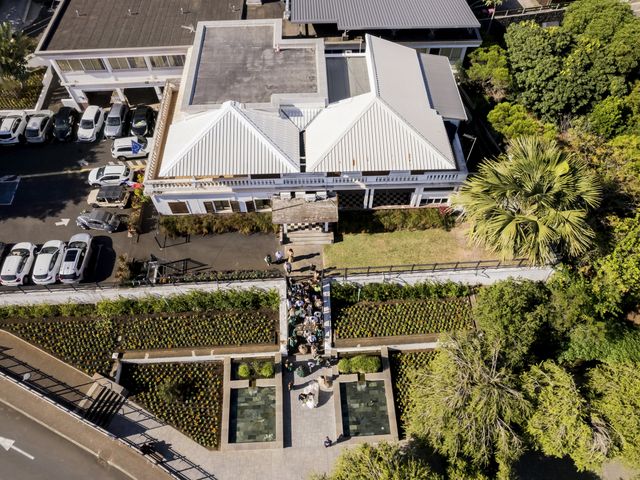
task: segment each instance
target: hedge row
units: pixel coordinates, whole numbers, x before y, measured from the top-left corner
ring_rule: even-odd
[[[204,235],[225,233],[232,232],[239,232],[243,234],[262,233],[276,233],[278,230],[278,226],[273,224],[270,213],[253,213],[212,214],[208,215],[188,215],[162,216],[159,221],[160,231],[170,237],[174,237],[190,235]]]
[[[455,225],[455,218],[448,208],[413,208],[409,209],[388,209],[372,211],[341,211],[338,226],[339,233],[377,233],[404,230],[423,230],[435,228],[439,228],[448,230]]]

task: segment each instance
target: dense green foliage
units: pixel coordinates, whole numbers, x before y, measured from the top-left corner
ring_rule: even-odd
[[[518,378],[501,359],[500,344],[491,344],[474,332],[463,335],[454,336],[446,341],[446,347],[440,350],[426,368],[415,373],[412,388],[413,401],[410,405],[407,429],[410,434],[427,441],[439,452],[453,459],[460,457],[468,458],[475,467],[490,467],[495,461],[498,466],[498,478],[509,478],[511,465],[523,451],[524,442],[516,427],[527,418],[531,406],[518,387]]]
[[[517,103],[511,103],[506,101],[496,105],[487,117],[493,128],[508,140],[518,137],[525,136],[539,135],[552,141],[557,134],[556,130],[553,124],[541,122],[528,112],[525,107]]]
[[[350,305],[361,301],[382,302],[392,300],[420,300],[438,298],[442,299],[456,297],[466,297],[474,292],[474,288],[461,283],[449,281],[441,283],[429,282],[422,282],[411,285],[403,285],[396,283],[371,283],[360,285],[353,283],[344,283],[332,282],[331,287],[331,301],[341,305]]]
[[[27,66],[27,55],[34,49],[35,45],[34,40],[20,32],[14,32],[12,24],[8,21],[0,23],[0,78],[12,78],[20,81],[24,81],[28,75]]]
[[[189,235],[204,235],[225,233],[232,232],[239,232],[243,234],[262,233],[276,233],[279,226],[272,224],[271,213],[262,213],[254,212],[252,213],[242,213],[199,215],[178,215],[162,216],[159,221],[160,231],[171,237],[175,237]]]
[[[195,441],[208,448],[217,448],[220,440],[222,404],[222,386],[223,378],[221,363],[184,363],[178,364],[162,363],[160,364],[127,364],[122,374],[122,384],[134,397],[134,399],[162,420],[172,425]]]
[[[98,372],[105,374],[109,372],[111,354],[118,349],[148,349],[267,343],[274,343],[276,338],[278,297],[277,292],[247,291],[196,292],[168,297],[150,297],[138,300],[123,299],[114,301],[102,301],[95,305],[70,304],[3,307],[0,311],[2,318],[0,327],[42,347],[65,361],[91,374]]]
[[[376,233],[406,230],[412,231],[439,228],[448,230],[454,226],[455,220],[450,212],[436,208],[415,208],[411,209],[388,209],[373,211],[341,211],[338,226],[339,233]]]
[[[441,476],[433,472],[428,464],[414,455],[410,448],[400,446],[396,444],[381,443],[375,446],[365,443],[352,448],[344,449],[339,457],[331,474],[311,477],[315,480],[440,480]]]
[[[595,234],[587,222],[588,210],[599,205],[600,193],[599,182],[582,161],[563,150],[554,142],[535,137],[519,137],[512,141],[506,153],[495,160],[487,161],[480,166],[479,173],[464,184],[460,191],[452,200],[453,204],[464,209],[463,216],[471,221],[470,237],[473,242],[506,257],[526,257],[536,264],[553,262],[558,251],[572,258],[584,254],[590,247]]]
[[[505,50],[498,45],[492,45],[489,47],[479,48],[469,54],[470,66],[466,71],[467,78],[473,82],[478,82],[495,101],[501,101],[507,94],[511,86],[512,78],[509,70],[507,54]]]

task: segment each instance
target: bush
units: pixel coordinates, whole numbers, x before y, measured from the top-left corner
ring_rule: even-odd
[[[341,358],[338,363],[338,369],[339,373],[346,374],[352,373],[351,367],[351,363],[349,358]]]
[[[361,373],[359,374],[374,373],[380,371],[381,367],[381,360],[379,356],[357,355],[350,359],[350,367],[352,373]]]
[[[407,209],[389,209],[373,211],[361,211],[341,212],[338,228],[341,233],[375,233],[405,230],[424,230],[432,228],[440,228],[448,230],[454,226],[455,218],[448,209],[432,208],[409,208]]]
[[[251,370],[248,364],[246,363],[242,363],[238,366],[237,373],[240,378],[246,379],[250,377],[251,375]]]
[[[267,361],[267,362],[262,363],[259,373],[261,377],[267,378],[271,378],[273,377],[275,372],[274,370],[274,366],[272,362]]]
[[[488,115],[488,119],[494,129],[502,135],[508,140],[521,136],[541,135],[550,139],[554,139],[556,134],[555,127],[551,124],[541,122],[528,112],[524,106],[516,103],[502,102],[496,106]]]
[[[618,134],[622,133],[625,127],[626,120],[629,113],[623,98],[613,96],[609,96],[602,101],[595,105],[588,117],[591,130],[595,133],[605,138],[609,139]]]
[[[169,216],[162,216],[159,221],[160,231],[171,237],[190,235],[200,235],[217,234],[231,232],[239,232],[243,234],[260,233],[276,233],[278,230],[278,226],[273,224],[270,213],[233,213],[231,214],[191,215]]]

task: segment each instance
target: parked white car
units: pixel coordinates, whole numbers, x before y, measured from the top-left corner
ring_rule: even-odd
[[[24,141],[24,134],[27,123],[27,116],[25,112],[21,111],[14,111],[8,113],[2,120],[0,124],[0,145],[13,145]]]
[[[53,112],[49,110],[43,110],[35,113],[29,117],[25,132],[26,141],[29,143],[42,143],[48,140],[51,136],[53,125]]]
[[[35,262],[33,270],[32,279],[35,284],[42,285],[52,284],[56,282],[57,278],[62,262],[66,243],[59,240],[50,240],[44,244],[38,253]]]
[[[5,259],[0,274],[0,284],[9,286],[24,285],[28,280],[28,276],[35,259],[36,246],[28,242],[22,242],[15,245],[11,250],[9,254]]]
[[[82,115],[79,125],[77,136],[78,141],[83,142],[92,142],[96,140],[104,122],[104,114],[103,109],[97,106],[89,106]]]
[[[123,185],[132,180],[134,175],[134,171],[125,165],[107,165],[107,166],[95,168],[90,171],[88,178],[88,183],[93,186]]]
[[[127,137],[115,139],[111,151],[113,159],[123,160],[147,157],[152,150],[154,142],[153,138],[149,138],[132,136],[131,137]]]
[[[85,233],[80,233],[72,236],[68,243],[60,270],[59,274],[59,278],[62,283],[69,284],[77,283],[83,280],[84,276],[91,253],[92,243],[92,235]]]

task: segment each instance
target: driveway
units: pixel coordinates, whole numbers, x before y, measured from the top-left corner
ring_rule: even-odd
[[[64,144],[54,143],[0,148],[0,177],[18,176],[20,180],[11,205],[0,205],[0,241],[10,244],[25,241],[40,244],[52,239],[67,241],[72,235],[83,231],[76,226],[75,219],[84,210],[90,208],[86,201],[90,188],[86,181],[88,172],[93,168],[115,162],[110,153],[111,141],[107,140],[88,144],[72,143]],[[272,256],[278,247],[276,235],[254,235],[246,236],[235,233],[202,237],[167,239],[157,234],[153,208],[148,208],[150,218],[144,222],[146,233],[130,239],[125,231],[109,235],[94,231],[97,258],[93,258],[94,271],[89,274],[87,281],[114,281],[117,257],[122,254],[144,261],[152,254],[162,259],[171,260],[193,259],[204,267],[220,270],[252,270],[266,268],[263,259],[269,252]],[[144,162],[134,159],[129,164],[139,169]],[[115,212],[126,214],[128,210],[111,209]],[[15,185],[15,179],[11,177],[11,186]]]

